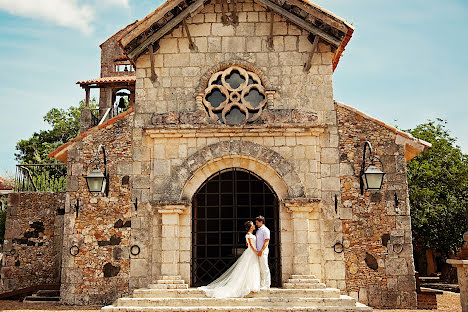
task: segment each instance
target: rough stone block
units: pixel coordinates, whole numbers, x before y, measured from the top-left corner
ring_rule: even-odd
[[[336,148],[322,148],[321,151],[321,162],[323,163],[332,164],[339,163],[339,156],[338,149]]]
[[[331,280],[344,280],[346,276],[345,275],[345,263],[341,261],[327,261],[325,265],[325,269],[326,279]]]
[[[217,36],[221,37],[228,36],[234,36],[236,31],[233,25],[226,25],[226,26],[221,23],[214,23],[212,24],[211,25],[211,31],[213,36]]]
[[[225,52],[244,52],[245,50],[245,38],[243,37],[223,37],[222,40],[222,51]]]
[[[205,37],[210,35],[211,33],[211,24],[209,23],[206,23],[202,24],[191,24],[189,29],[190,33],[193,37]]]
[[[170,168],[171,170],[170,162],[169,160],[157,159],[152,161],[154,162],[154,175],[157,176],[169,176],[170,174]]]
[[[337,177],[325,177],[321,179],[321,186],[323,191],[339,191],[340,189],[340,179]]]
[[[179,53],[181,54],[164,54],[164,66],[167,67],[178,67],[189,66],[189,57],[188,55],[184,53]]]
[[[407,275],[408,273],[408,269],[407,260],[403,258],[396,258],[392,259],[387,259],[386,262],[386,271],[388,275],[392,275],[396,276]]]
[[[132,259],[134,258],[130,259],[130,276],[133,277],[143,277],[147,275],[148,273],[148,264],[146,259]]]

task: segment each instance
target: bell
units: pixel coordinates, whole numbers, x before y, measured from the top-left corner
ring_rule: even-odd
[[[125,65],[124,72],[128,72],[128,67],[126,66]]]
[[[122,96],[119,101],[118,108],[124,109],[126,107],[124,98]]]

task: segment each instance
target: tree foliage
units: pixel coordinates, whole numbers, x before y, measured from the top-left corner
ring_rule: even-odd
[[[409,196],[410,195],[413,238],[415,247],[438,250],[445,256],[455,253],[463,244],[462,235],[467,229],[467,222],[465,215],[468,209],[467,205],[468,195],[468,155],[463,153],[458,145],[456,147],[456,139],[452,137],[446,127],[447,122],[441,119],[417,125],[414,129],[406,130],[414,136],[432,144],[432,147],[409,162],[407,166],[408,172]]]
[[[53,108],[42,118],[51,126],[51,130],[40,130],[39,132],[35,132],[30,138],[21,140],[17,143],[16,147],[17,153],[15,153],[16,160],[21,164],[49,163],[54,162],[47,155],[61,145],[76,137],[79,134],[81,110],[84,106],[84,101],[81,101],[79,106],[77,107],[72,106],[67,109],[61,109]],[[94,108],[97,104],[95,99],[92,99],[90,106]]]

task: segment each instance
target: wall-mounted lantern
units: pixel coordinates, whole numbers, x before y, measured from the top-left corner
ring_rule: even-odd
[[[364,144],[363,157],[361,168],[360,176],[360,180],[361,196],[364,192],[364,188],[367,190],[380,190],[382,186],[383,180],[385,173],[379,168],[375,164],[376,159],[381,165],[383,170],[383,165],[379,158],[373,155],[372,148],[370,142],[366,141]],[[371,163],[366,169],[366,147],[368,148],[370,153],[369,158]]]
[[[90,164],[90,167],[93,163],[97,163],[96,164],[95,168],[85,177],[87,185],[89,192],[94,193],[105,193],[106,197],[108,195],[109,179],[109,175],[107,171],[106,158],[105,148],[101,145],[98,146],[96,157]],[[103,156],[104,169],[104,173],[102,173],[98,166],[99,158],[99,151],[102,150]]]

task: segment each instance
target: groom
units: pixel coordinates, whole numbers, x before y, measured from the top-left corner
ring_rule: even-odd
[[[269,289],[271,284],[271,279],[270,272],[268,264],[268,257],[269,251],[268,246],[270,239],[270,231],[264,224],[266,219],[262,216],[258,216],[256,219],[256,225],[258,229],[256,233],[256,243],[257,255],[259,256],[260,270],[261,278],[260,289]]]

